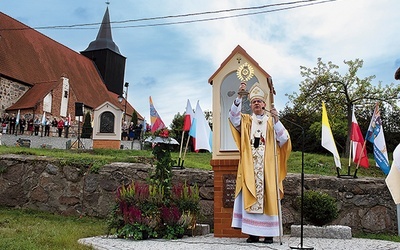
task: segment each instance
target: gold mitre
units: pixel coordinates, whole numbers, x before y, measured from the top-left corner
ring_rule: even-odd
[[[251,101],[256,98],[263,100],[265,102],[267,98],[266,94],[265,93],[262,89],[260,84],[257,81],[251,88],[249,92],[249,96],[250,100]]]

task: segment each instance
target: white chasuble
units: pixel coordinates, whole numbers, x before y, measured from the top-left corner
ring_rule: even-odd
[[[257,213],[262,214],[264,210],[264,174],[264,159],[265,145],[266,131],[267,127],[266,124],[268,120],[268,116],[257,116],[253,114],[252,119],[251,134],[250,132],[251,140],[251,147],[253,160],[254,174],[255,181],[256,187],[256,203],[251,206],[249,213]]]

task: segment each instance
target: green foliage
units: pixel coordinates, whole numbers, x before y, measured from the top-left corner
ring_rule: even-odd
[[[146,239],[147,237],[154,238],[159,238],[175,239],[182,236],[185,229],[193,227],[200,210],[199,201],[199,192],[197,186],[191,187],[186,184],[179,184],[172,187],[173,193],[172,197],[168,197],[165,193],[163,188],[159,186],[150,185],[146,183],[132,182],[130,184],[119,187],[117,191],[117,197],[115,206],[108,219],[108,234],[117,234],[117,237],[139,240]]]
[[[327,224],[331,222],[338,217],[338,211],[336,202],[334,198],[325,193],[310,190],[304,192],[303,203],[303,211],[305,219],[314,225],[318,226],[322,226]],[[299,197],[297,201],[299,206],[301,206],[301,197]]]
[[[167,196],[169,196],[171,191],[172,171],[172,166],[174,165],[175,161],[171,159],[170,144],[158,143],[153,147],[153,154],[156,160],[156,164],[155,171],[151,174],[149,179],[150,183],[154,185],[163,189]]]
[[[167,144],[157,144],[152,151],[156,159],[156,167],[154,172],[147,181],[148,183],[131,182],[130,184],[119,187],[117,191],[116,206],[110,216],[108,229],[109,233],[113,232],[119,237],[137,240],[145,239],[148,237],[160,237],[170,239],[178,238],[182,236],[185,229],[193,227],[200,210],[199,202],[200,200],[199,190],[196,184],[193,188],[186,183],[172,185],[172,166],[173,162]]]
[[[383,234],[378,234],[366,233],[358,232],[360,233],[356,233],[352,236],[355,238],[364,238],[369,239],[382,240],[396,242],[400,242],[400,237],[399,235]]]
[[[106,221],[99,219],[86,217],[66,216],[56,215],[51,213],[22,209],[13,209],[0,207],[0,249],[6,249],[15,250],[19,249],[42,250],[65,249],[88,250],[93,248],[91,247],[82,245],[77,242],[80,238],[92,237],[105,234]]]
[[[172,121],[170,126],[171,130],[171,134],[170,136],[174,138],[179,142],[181,142],[182,134],[184,119],[184,114],[182,115],[178,112],[174,117]],[[185,133],[185,142],[187,138],[187,133]]]
[[[285,109],[284,115],[289,119],[304,127],[306,135],[314,134],[314,137],[318,140],[306,140],[314,145],[314,151],[311,150],[306,152],[323,152],[321,147],[317,148],[316,142],[319,144],[317,127],[320,127],[321,113],[321,102],[325,102],[330,122],[332,127],[332,131],[337,143],[339,152],[344,152],[348,157],[350,141],[350,130],[352,118],[352,109],[355,104],[357,106],[356,113],[363,116],[363,119],[359,119],[359,123],[362,131],[366,130],[368,126],[363,120],[370,120],[375,103],[379,101],[384,104],[379,108],[383,109],[391,107],[393,110],[398,110],[397,103],[399,99],[400,85],[389,84],[383,87],[381,82],[373,83],[375,76],[360,78],[358,71],[363,67],[363,60],[358,59],[343,62],[348,69],[344,75],[339,72],[339,67],[331,62],[324,63],[321,58],[318,58],[316,67],[309,68],[302,66],[300,68],[303,79],[300,85],[299,93],[295,93],[288,95],[289,99],[292,104],[293,108]],[[391,119],[389,115],[386,120],[394,124],[397,129],[398,135],[398,120]],[[295,150],[300,150],[295,140],[294,147]],[[308,129],[315,123],[312,130]],[[298,138],[290,132],[293,138]],[[294,116],[299,119],[293,120]],[[290,126],[283,121],[285,125]]]
[[[135,110],[132,114],[132,117],[131,122],[133,122],[133,124],[135,127],[138,123],[138,116]]]
[[[92,126],[91,125],[91,117],[90,112],[87,112],[85,116],[84,122],[82,126],[81,138],[91,138],[93,130]]]
[[[165,230],[164,237],[162,238],[169,239],[173,239],[182,238],[183,235],[185,230],[182,226],[178,225],[166,225]]]
[[[135,223],[131,224],[125,224],[122,228],[118,234],[118,237],[121,238],[137,240],[144,240],[154,235],[157,235],[155,231],[154,231],[146,225],[138,223]]]

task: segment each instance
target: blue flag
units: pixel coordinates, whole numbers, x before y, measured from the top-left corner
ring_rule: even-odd
[[[385,140],[383,129],[382,122],[379,109],[379,103],[376,104],[374,111],[366,136],[366,140],[373,143],[373,148],[374,158],[376,162],[377,167],[378,167],[387,175],[389,174],[390,168]]]

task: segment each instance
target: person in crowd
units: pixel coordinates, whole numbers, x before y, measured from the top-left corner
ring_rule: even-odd
[[[121,139],[125,141],[126,140],[127,140],[128,133],[128,129],[129,129],[128,125],[126,121],[124,121],[121,128],[122,132],[122,136],[121,136],[122,138]]]
[[[64,121],[61,117],[60,120],[58,122],[57,126],[58,132],[58,136],[60,137],[62,136],[62,132],[64,128]]]
[[[134,140],[135,132],[135,127],[133,122],[130,122],[130,124],[128,130],[128,138],[129,142],[130,140]]]
[[[273,236],[280,236],[280,225],[279,210],[280,206],[278,197],[283,197],[283,186],[282,181],[286,177],[287,169],[287,160],[291,151],[291,142],[288,132],[278,118],[277,112],[275,108],[269,111],[265,111],[267,97],[266,92],[262,88],[260,84],[255,83],[249,92],[250,106],[252,114],[245,114],[241,113],[242,103],[242,95],[240,94],[236,98],[229,111],[229,117],[232,134],[239,151],[240,158],[237,172],[236,187],[232,220],[232,227],[241,229],[242,233],[249,235],[247,242],[251,243],[258,242],[260,237],[264,237],[264,243],[270,244],[273,243]],[[238,93],[246,90],[246,83],[241,83]]]
[[[50,134],[50,129],[51,123],[49,118],[47,117],[45,121],[44,130],[44,136],[49,136]]]
[[[25,131],[26,124],[26,120],[24,116],[22,116],[19,122],[19,131],[21,135],[23,135]]]
[[[34,122],[34,134],[36,137],[39,133],[41,122],[39,118],[39,117],[36,116]]]
[[[54,137],[57,133],[58,128],[57,130],[57,128],[58,124],[57,119],[58,118],[54,117],[51,123],[52,129],[53,131],[52,132]]]
[[[2,133],[5,134],[8,132],[8,127],[9,117],[7,113],[3,113],[1,121],[2,129]]]
[[[138,120],[137,125],[135,129],[135,139],[140,140],[141,133],[143,126],[141,121],[139,121]]]
[[[29,131],[32,136],[33,132],[34,124],[33,116],[32,116],[28,119],[27,124],[27,131]]]
[[[68,138],[70,125],[69,120],[67,117],[64,121],[65,138]]]
[[[15,134],[16,132],[16,118],[15,114],[12,114],[9,120],[9,134]]]

